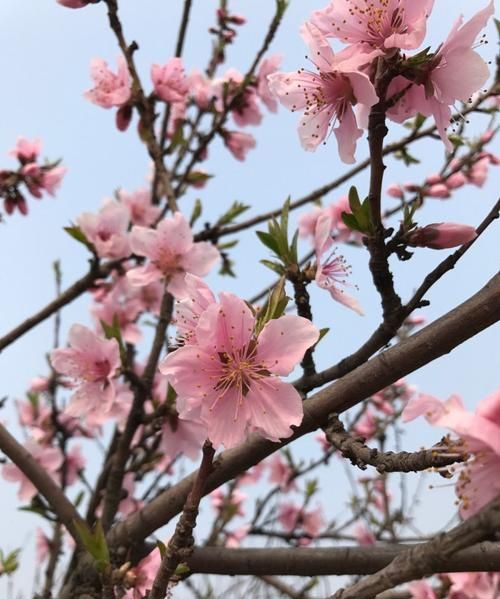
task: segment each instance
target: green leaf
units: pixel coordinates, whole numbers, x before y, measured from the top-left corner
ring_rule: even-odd
[[[127,354],[124,342],[121,333],[118,317],[118,315],[114,313],[112,325],[110,325],[104,321],[105,320],[100,319],[100,323],[104,333],[106,339],[115,339],[118,343],[120,352],[120,356],[121,360],[123,366],[126,367],[127,363]]]
[[[306,481],[306,487],[305,491],[306,499],[308,499],[314,495],[318,490],[318,484],[316,479],[312,479],[314,480],[310,480]]]
[[[226,213],[221,216],[215,224],[219,226],[223,226],[229,224],[236,219],[239,215],[248,210],[251,207],[237,201],[235,201],[231,206]]]
[[[74,239],[80,243],[84,245],[93,253],[95,253],[94,247],[88,240],[85,235],[80,228],[76,225],[72,225],[67,227],[62,228]]]
[[[359,232],[363,232],[358,223],[356,218],[353,214],[344,212],[342,212],[341,216],[342,220],[347,227],[352,230],[358,231]]]
[[[356,215],[357,211],[361,209],[361,203],[359,197],[358,192],[355,186],[351,186],[349,192],[348,197],[349,201],[349,205],[352,213]]]
[[[168,150],[168,153],[172,153],[177,147],[186,143],[186,141],[183,135],[183,123],[181,122],[176,128],[171,140]]]
[[[5,574],[9,575],[16,571],[19,566],[18,557],[20,553],[21,549],[17,549],[4,556],[2,551],[0,549],[0,575]]]
[[[318,340],[315,345],[319,344],[319,343],[327,334],[330,330],[330,328],[326,327],[325,328],[321,328],[319,331],[319,336]]]
[[[101,521],[98,519],[92,531],[83,520],[78,521],[74,519],[74,525],[82,543],[85,548],[95,561],[97,569],[102,573],[110,563],[109,551]]]
[[[290,256],[293,263],[298,263],[298,251],[297,247],[298,243],[298,236],[299,232],[300,231],[296,230],[292,239],[292,241],[290,247]]]
[[[190,573],[191,572],[189,567],[184,563],[180,563],[177,567],[175,571],[175,576],[184,576]]]
[[[236,279],[236,275],[233,269],[234,265],[234,261],[230,259],[227,255],[222,254],[222,265],[218,273],[219,275],[226,276],[230,276]]]
[[[191,171],[186,178],[187,182],[194,185],[206,182],[209,179],[213,177],[213,175],[200,171]]]
[[[285,269],[281,264],[267,260],[262,259],[264,260],[260,260],[260,263],[275,272],[281,276],[285,273]]]
[[[258,315],[255,330],[256,336],[260,333],[266,323],[283,315],[289,300],[285,292],[285,284],[286,280],[284,276],[281,276],[281,278],[271,291],[266,302]]]
[[[219,250],[225,250],[230,249],[234,247],[238,244],[239,240],[237,239],[233,240],[231,240],[231,241],[216,245]]]
[[[156,543],[159,550],[160,551],[161,559],[164,560],[167,552],[167,547],[162,541],[158,540],[157,539],[157,543]]]
[[[256,231],[256,233],[262,243],[272,251],[273,251],[276,256],[280,257],[280,251],[277,243],[275,239],[272,234],[262,231]]]
[[[192,227],[201,215],[202,213],[202,204],[200,199],[196,199],[190,219],[190,226]]]

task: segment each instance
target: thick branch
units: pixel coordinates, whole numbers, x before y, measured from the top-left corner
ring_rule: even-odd
[[[478,513],[446,533],[439,534],[431,540],[403,551],[387,566],[373,575],[361,580],[346,590],[340,590],[329,599],[374,599],[377,594],[395,587],[405,582],[431,575],[438,572],[448,571],[448,563],[456,553],[483,540],[494,538],[500,530],[500,497],[497,497]],[[485,571],[486,561],[481,564],[481,570]],[[499,562],[497,558],[494,567],[497,571]]]
[[[304,419],[293,435],[281,443],[272,443],[256,436],[251,437],[248,442],[234,449],[224,452],[217,461],[217,467],[209,478],[205,491],[209,492],[251,467],[284,445],[327,424],[328,415],[333,412],[340,413],[362,401],[374,393],[452,350],[488,327],[500,320],[500,275],[495,275],[483,289],[459,306],[409,338],[380,354],[334,383],[323,389],[304,402]],[[160,495],[145,507],[114,528],[109,539],[113,543],[132,543],[142,540],[169,521],[181,511],[196,474],[193,473]]]
[[[405,451],[396,453],[392,452],[382,452],[375,448],[369,448],[359,436],[351,436],[346,430],[336,414],[331,414],[328,426],[325,430],[327,438],[334,447],[338,449],[343,456],[350,460],[352,464],[364,470],[369,465],[375,467],[379,473],[396,472],[417,472],[433,468],[443,468],[466,459],[466,454],[458,454],[450,455],[450,449],[444,444],[433,448],[410,453]]]
[[[192,573],[231,575],[277,576],[282,575],[307,576],[350,575],[371,574],[390,564],[394,559],[408,550],[408,545],[383,545],[370,547],[357,547],[353,546],[325,548],[257,548],[231,549],[220,547],[196,547],[187,562]],[[497,571],[500,558],[500,543],[484,542],[461,551],[441,562],[436,572]],[[424,546],[420,544],[414,547]]]
[[[80,545],[80,539],[75,527],[75,522],[80,522],[81,518],[73,505],[66,497],[61,489],[27,450],[8,432],[4,426],[0,422],[0,449],[14,463],[36,488],[39,493],[45,498],[61,523],[65,526],[77,544]]]

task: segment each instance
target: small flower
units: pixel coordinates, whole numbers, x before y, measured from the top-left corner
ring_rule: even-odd
[[[88,100],[104,108],[119,107],[125,104],[130,99],[131,93],[131,79],[125,59],[121,55],[118,59],[118,71],[116,75],[108,69],[107,62],[100,58],[96,58],[91,61],[91,76],[96,86],[84,94]]]
[[[40,153],[42,143],[40,139],[30,141],[23,137],[18,137],[15,148],[8,153],[10,155],[18,159],[23,164],[34,162],[36,162]]]
[[[177,103],[185,101],[189,90],[189,84],[185,74],[182,59],[175,56],[162,66],[153,63],[151,70],[151,77],[153,82],[156,95],[162,100],[166,102],[175,102]]]
[[[150,261],[147,265],[131,269],[127,272],[127,276],[132,285],[143,286],[155,281],[167,279],[167,290],[179,300],[186,295],[187,290],[184,278],[186,273],[192,273],[199,276],[206,275],[219,257],[219,253],[213,244],[206,242],[194,242],[192,232],[188,222],[181,213],[177,212],[170,218],[165,219],[160,222],[156,230],[139,226],[133,226],[130,236],[130,244],[133,252],[138,255],[148,257]]]
[[[230,151],[235,158],[240,161],[244,161],[249,150],[255,148],[256,144],[255,138],[250,134],[237,131],[224,131],[223,136],[224,144]]]
[[[346,278],[348,274],[348,268],[343,257],[335,255],[335,250],[329,254],[327,258],[322,261],[322,256],[328,251],[332,244],[332,240],[330,233],[332,226],[330,217],[326,215],[321,215],[316,224],[315,235],[316,272],[315,279],[318,286],[328,291],[333,299],[343,304],[353,310],[358,314],[363,315],[363,311],[357,300],[344,292],[338,285],[346,285]]]
[[[127,232],[130,218],[127,207],[119,203],[108,200],[97,214],[89,213],[84,213],[77,218],[77,223],[89,242],[93,245],[98,256],[112,258],[122,258],[130,255],[130,249]]]
[[[89,413],[104,413],[109,409],[115,397],[115,389],[113,380],[120,365],[119,347],[116,339],[104,340],[86,327],[76,324],[71,327],[69,334],[69,349],[55,349],[51,355],[51,364],[56,371],[75,380],[78,387],[66,409],[66,413],[72,416],[83,416]]]

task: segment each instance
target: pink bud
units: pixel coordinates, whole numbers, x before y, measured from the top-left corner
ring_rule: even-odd
[[[461,172],[456,172],[446,178],[445,184],[448,189],[455,189],[460,187],[464,185],[467,181],[465,175]]]
[[[399,199],[403,199],[404,197],[404,192],[400,185],[394,184],[392,184],[387,187],[386,192],[390,197],[398,198]]]
[[[492,130],[488,130],[482,134],[480,138],[481,143],[486,144],[484,143],[488,143],[492,139],[494,135],[494,131]]]
[[[126,104],[119,108],[116,113],[116,126],[119,131],[126,131],[131,121],[133,113],[133,108],[130,104]]]
[[[66,7],[75,9],[84,7],[89,3],[85,0],[57,0],[58,3]]]
[[[433,223],[422,228],[418,228],[409,235],[408,241],[409,245],[415,246],[426,247],[433,249],[447,249],[465,244],[477,237],[477,234],[474,227],[455,223]]]
[[[411,192],[415,192],[419,190],[420,188],[420,186],[410,182],[411,183],[405,183],[404,186],[403,186],[406,191]]]
[[[434,185],[442,182],[442,177],[438,174],[434,174],[427,177],[426,182],[429,185]]]
[[[449,198],[451,194],[450,193],[448,188],[445,184],[439,183],[440,184],[431,185],[431,187],[426,191],[426,195],[430,197],[438,198],[443,199]]]

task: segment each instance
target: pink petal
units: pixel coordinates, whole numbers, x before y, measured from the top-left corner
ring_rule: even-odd
[[[319,338],[319,330],[308,320],[298,316],[286,315],[277,319],[273,319],[266,324],[258,338],[256,361],[263,363],[270,372],[284,376],[289,374],[301,360],[306,350],[314,344]]]

